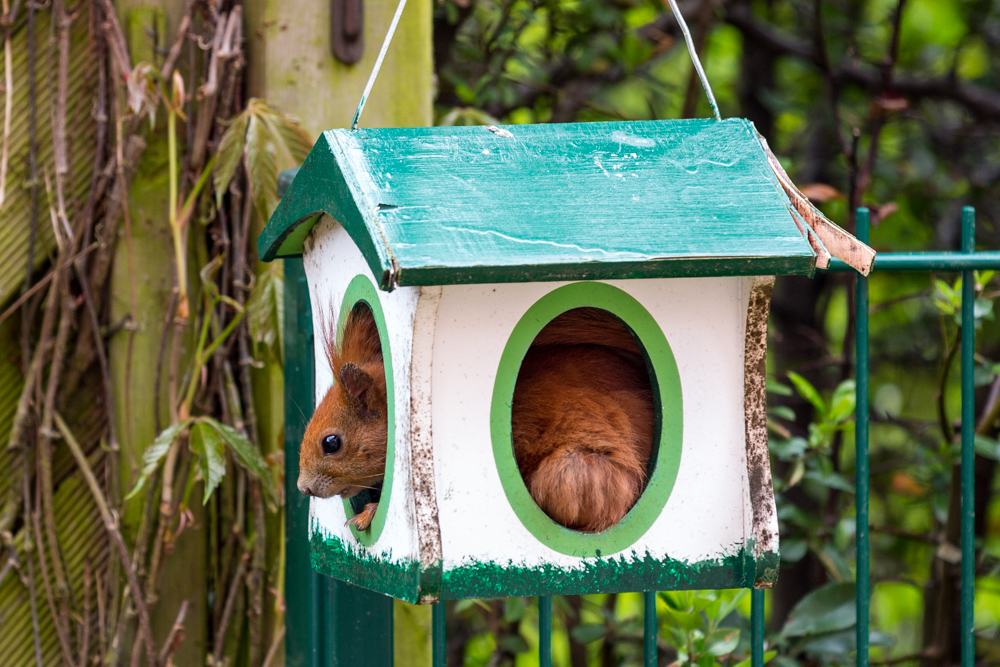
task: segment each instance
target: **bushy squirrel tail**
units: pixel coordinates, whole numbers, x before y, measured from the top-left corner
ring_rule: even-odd
[[[601,442],[585,444],[578,442],[560,447],[541,462],[529,481],[529,491],[541,508],[553,519],[563,525],[577,530],[595,532],[603,530],[619,522],[634,504],[643,489],[646,473],[644,466],[632,448]]]

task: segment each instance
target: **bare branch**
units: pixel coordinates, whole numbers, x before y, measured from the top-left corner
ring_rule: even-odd
[[[892,80],[894,92],[913,99],[929,98],[954,101],[964,106],[974,115],[985,120],[1000,121],[1000,93],[949,77],[922,78],[910,75],[898,74]],[[730,5],[726,11],[725,19],[729,24],[752,36],[777,54],[796,56],[821,68],[821,56],[807,42],[773,27],[754,17],[746,6],[740,5]],[[881,93],[883,86],[882,72],[875,67],[852,60],[846,60],[833,72],[837,80],[857,84],[872,93]]]
[[[130,594],[139,616],[139,625],[146,647],[148,664],[153,667],[159,665],[151,629],[148,610],[144,601],[136,572],[116,520],[90,465],[77,441],[60,415],[56,413],[54,417],[58,429],[74,457],[97,505],[106,529],[124,566],[129,582]]]

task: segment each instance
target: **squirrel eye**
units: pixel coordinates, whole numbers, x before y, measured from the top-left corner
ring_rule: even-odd
[[[342,442],[341,437],[335,434],[331,434],[324,437],[321,441],[321,447],[324,455],[330,455],[336,453],[342,447]]]

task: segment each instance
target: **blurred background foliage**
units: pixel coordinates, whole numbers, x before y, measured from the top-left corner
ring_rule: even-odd
[[[1000,3],[984,0],[689,0],[681,4],[723,115],[752,119],[801,189],[841,226],[853,231],[856,206],[872,209],[872,245],[879,251],[958,250],[961,206],[976,206],[978,247],[995,249],[1000,238],[1000,89]],[[960,401],[957,364],[959,286],[953,275],[875,274],[871,278],[872,420],[871,434],[872,664],[944,665],[958,663],[956,449]],[[767,593],[768,660],[780,666],[854,663],[853,305],[851,277],[820,274],[814,280],[780,277],[773,301],[770,350],[771,450],[781,528],[782,567],[777,587]],[[441,125],[667,119],[711,116],[675,20],[659,0],[444,0],[435,4],[434,49],[438,86],[435,111]],[[1000,497],[996,472],[1000,342],[992,304],[1000,292],[992,273],[977,275],[977,304],[976,617],[978,661],[1000,665]],[[660,664],[734,665],[748,660],[749,599],[738,591],[660,594]],[[639,593],[555,599],[554,663],[571,667],[641,663],[642,603]],[[536,665],[537,610],[528,600],[460,601],[449,606],[449,665]]]

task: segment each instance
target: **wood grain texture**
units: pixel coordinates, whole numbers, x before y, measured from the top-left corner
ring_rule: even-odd
[[[296,225],[322,209],[347,227],[375,273],[385,275],[384,286],[607,278],[812,273],[816,255],[792,219],[789,201],[770,166],[753,126],[746,120],[732,119],[721,122],[702,120],[598,123],[492,127],[409,128],[325,132],[262,235],[260,250],[264,258],[299,254],[299,240],[288,236]]]
[[[752,579],[753,588],[771,588],[777,577],[777,556],[779,548],[779,529],[770,466],[768,443],[766,387],[767,381],[766,357],[767,347],[767,328],[771,297],[775,280],[773,276],[755,276],[750,292],[746,318],[744,366],[744,400],[748,491],[751,511],[751,543],[757,571]]]

